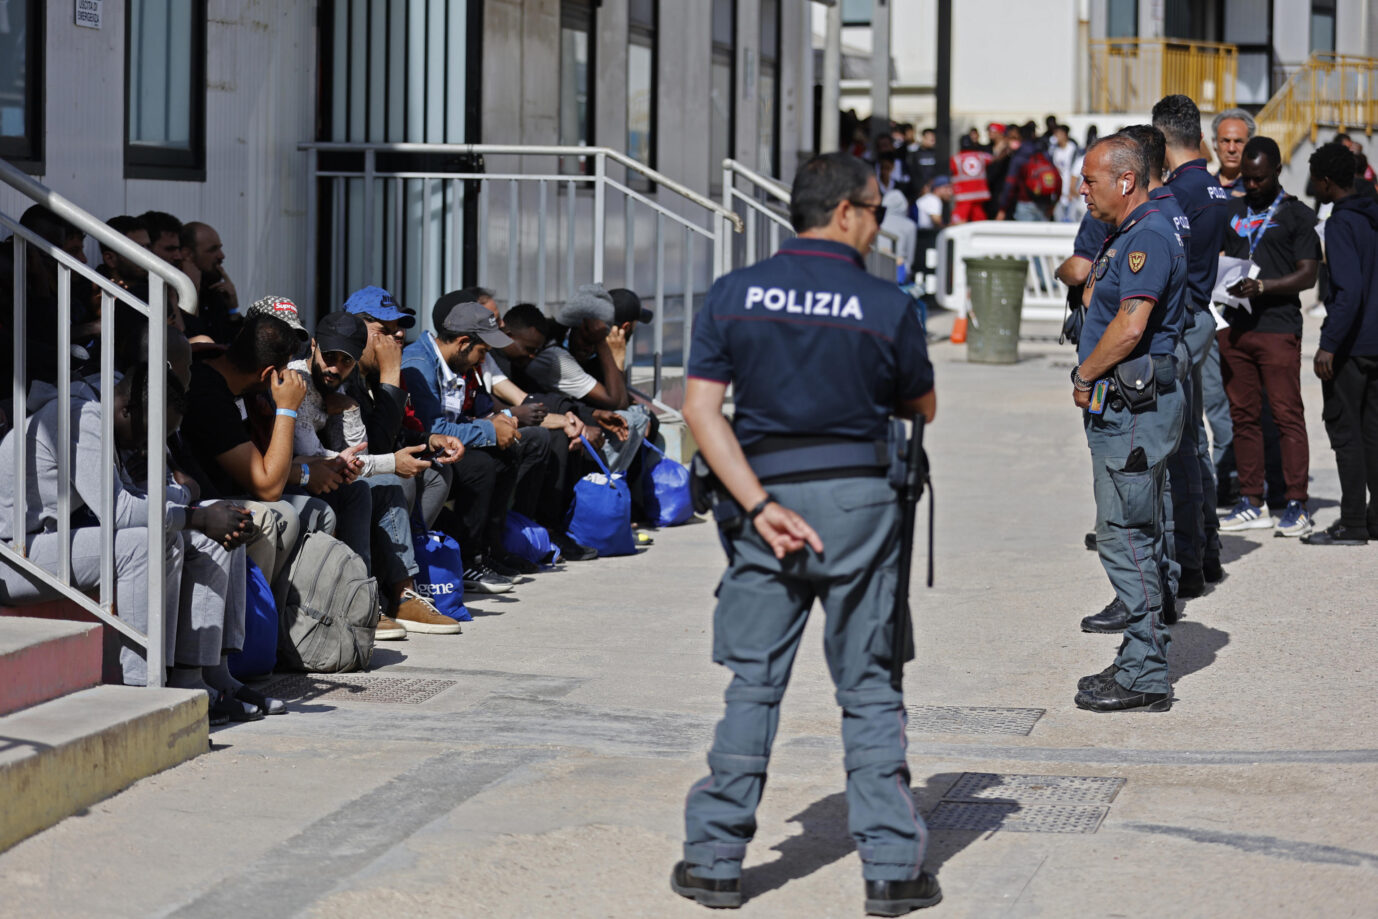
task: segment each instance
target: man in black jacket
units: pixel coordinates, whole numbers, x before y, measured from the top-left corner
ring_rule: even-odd
[[[1340,519],[1323,531],[1314,532],[1301,541],[1309,545],[1362,545],[1378,534],[1378,273],[1371,255],[1378,250],[1378,201],[1355,192],[1356,157],[1341,143],[1331,143],[1320,148],[1309,158],[1313,188],[1320,203],[1334,203],[1334,210],[1325,225],[1325,248],[1330,280],[1320,344],[1314,359],[1314,371],[1322,382],[1326,428],[1335,453],[1341,488]]]

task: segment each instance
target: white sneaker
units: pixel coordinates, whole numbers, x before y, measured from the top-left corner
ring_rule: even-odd
[[[1256,507],[1246,498],[1241,498],[1238,504],[1232,509],[1230,513],[1219,520],[1219,529],[1223,532],[1233,532],[1256,529],[1272,529],[1275,525],[1275,520],[1264,507]]]

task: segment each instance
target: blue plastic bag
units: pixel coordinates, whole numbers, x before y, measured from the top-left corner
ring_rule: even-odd
[[[688,520],[693,514],[689,472],[685,466],[667,456],[660,448],[648,441],[644,441],[643,445],[658,455],[659,459],[648,459],[643,474],[643,503],[647,519],[654,527],[666,527],[679,525]]]
[[[227,656],[227,664],[232,676],[242,681],[270,674],[275,668],[277,655],[279,619],[274,597],[266,578],[252,560],[246,559],[247,574],[245,635],[243,649]]]
[[[415,534],[414,544],[418,573],[415,579],[417,593],[429,598],[441,614],[460,621],[471,621],[472,617],[463,601],[464,584],[463,575],[463,564],[460,545],[453,537],[436,531]]]
[[[524,515],[511,509],[506,518],[502,539],[502,545],[505,552],[534,564],[552,564],[560,560],[560,549],[554,545],[546,528],[536,523]]]
[[[567,534],[573,541],[598,550],[600,556],[630,555],[636,552],[635,538],[631,526],[631,495],[629,487],[621,474],[611,474],[600,453],[581,437],[586,454],[596,462],[602,472],[588,474],[576,483],[568,517]]]

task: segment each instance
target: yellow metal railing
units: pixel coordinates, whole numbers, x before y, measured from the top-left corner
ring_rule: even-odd
[[[1232,44],[1168,39],[1115,38],[1091,41],[1090,45],[1092,82],[1091,111],[1100,113],[1147,112],[1163,96],[1180,93],[1190,96],[1204,113],[1220,111],[1234,106],[1238,67],[1238,48]]]
[[[1260,133],[1277,141],[1286,159],[1305,138],[1315,144],[1322,126],[1372,135],[1378,128],[1378,59],[1333,54],[1315,53],[1296,71],[1256,116]]]

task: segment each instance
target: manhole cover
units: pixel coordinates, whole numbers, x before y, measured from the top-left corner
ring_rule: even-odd
[[[1023,804],[1110,804],[1124,784],[1125,778],[1097,776],[1074,776],[964,773],[943,796],[944,801],[965,801],[974,802],[998,800]]]
[[[909,729],[916,732],[951,734],[995,734],[1028,735],[1045,710],[1041,709],[945,706],[921,705],[909,707]]]
[[[458,683],[454,680],[406,678],[362,675],[335,675],[295,674],[278,678],[261,691],[266,695],[289,701],[313,701],[323,699],[339,702],[355,702],[416,704],[425,702]]]
[[[929,829],[986,832],[997,831],[1040,833],[1095,833],[1108,810],[1104,807],[1061,805],[1022,805],[1013,803],[941,801],[925,819]]]

